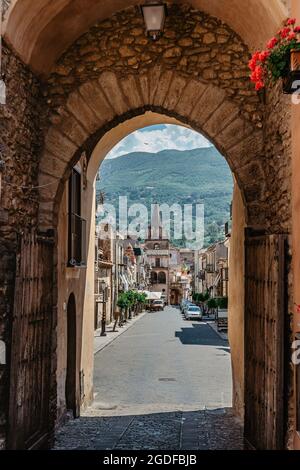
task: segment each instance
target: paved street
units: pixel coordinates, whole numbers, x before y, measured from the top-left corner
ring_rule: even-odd
[[[178,309],[167,307],[164,312],[146,314],[127,331],[104,349],[95,355],[94,383],[95,399],[93,406],[87,410],[79,420],[70,421],[57,435],[56,448],[63,449],[189,449],[242,449],[242,430],[231,413],[231,382],[230,353],[228,343],[217,335],[206,322],[185,322]]]

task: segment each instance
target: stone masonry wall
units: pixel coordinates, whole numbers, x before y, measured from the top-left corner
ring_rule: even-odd
[[[8,400],[8,384],[9,350],[11,322],[13,311],[14,280],[15,274],[15,256],[17,244],[17,233],[36,224],[38,204],[38,191],[29,188],[37,185],[39,155],[41,147],[40,124],[40,117],[42,113],[42,99],[39,81],[33,75],[5,46],[3,57],[3,68],[7,90],[7,106],[0,106],[0,138],[1,150],[0,159],[4,164],[2,174],[2,193],[0,199],[0,339],[6,343],[6,365],[0,365],[0,449],[3,443],[6,421],[6,411]]]
[[[183,76],[196,78],[222,88],[239,105],[244,116],[259,126],[261,116],[258,97],[249,80],[248,66],[249,54],[247,47],[237,35],[228,26],[217,19],[184,5],[168,5],[169,12],[163,37],[155,42],[146,36],[143,19],[134,7],[114,15],[109,19],[94,25],[88,32],[78,39],[60,59],[49,80],[49,87],[45,94],[53,109],[64,103],[68,95],[84,82],[97,78],[105,70],[112,70],[120,77],[133,73],[139,74],[150,69],[158,63],[166,69],[177,70]]]

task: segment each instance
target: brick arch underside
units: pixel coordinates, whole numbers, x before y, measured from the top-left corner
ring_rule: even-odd
[[[85,150],[89,159],[95,147],[106,133],[121,123],[150,111],[164,116],[173,117],[179,122],[205,135],[218,149],[226,159],[242,191],[247,211],[248,224],[260,226],[264,223],[264,194],[266,186],[266,178],[262,161],[263,155],[263,132],[245,119],[239,106],[228,97],[224,90],[196,79],[188,79],[175,72],[157,66],[148,72],[138,75],[129,74],[125,77],[119,78],[112,72],[103,72],[98,79],[85,83],[70,95],[65,105],[59,108],[54,124],[48,129],[43,153],[41,157],[39,174],[40,198],[39,220],[41,226],[51,228],[56,225],[58,210],[64,184],[73,166]]]

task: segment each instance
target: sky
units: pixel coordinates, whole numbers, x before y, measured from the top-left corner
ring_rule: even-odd
[[[211,143],[202,135],[194,131],[181,126],[167,124],[169,125],[160,125],[150,126],[133,132],[117,144],[108,154],[106,158],[109,159],[115,158],[132,152],[145,152],[156,153],[167,149],[178,150],[190,150],[205,147],[210,147]]]

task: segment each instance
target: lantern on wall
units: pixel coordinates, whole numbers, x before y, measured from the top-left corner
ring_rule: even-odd
[[[159,2],[151,1],[150,1],[143,5],[141,5],[141,9],[144,20],[146,26],[146,30],[149,37],[151,37],[154,41],[160,38],[162,34],[164,29],[165,21],[167,14],[167,8],[166,4]]]

